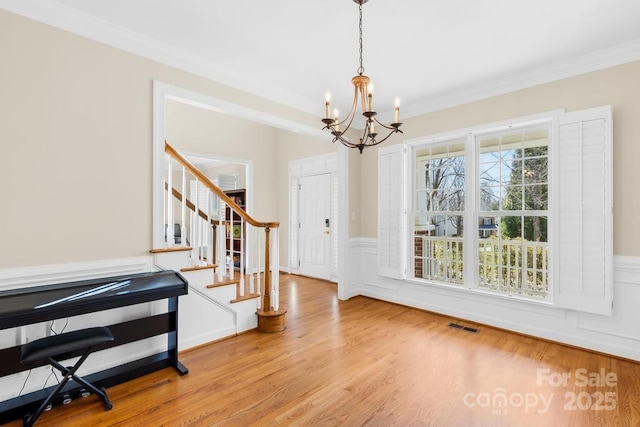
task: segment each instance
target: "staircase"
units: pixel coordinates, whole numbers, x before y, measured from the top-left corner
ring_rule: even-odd
[[[279,222],[261,222],[254,219],[169,144],[165,141],[165,198],[163,215],[166,226],[164,246],[150,250],[154,255],[156,268],[179,271],[189,283],[189,294],[180,298],[179,323],[180,350],[196,346],[257,328],[263,332],[278,332],[285,328],[285,309],[279,306],[279,259],[278,250]],[[186,195],[187,187],[190,191],[191,201]]]

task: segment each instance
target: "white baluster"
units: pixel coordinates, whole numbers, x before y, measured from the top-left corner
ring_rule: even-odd
[[[260,268],[261,256],[261,247],[260,243],[261,237],[261,233],[260,229],[256,229],[257,233],[256,234],[256,265],[257,283],[259,291],[261,298],[258,298],[258,308],[261,309],[263,308],[263,301],[262,296],[264,296],[264,288],[263,284],[261,280]]]
[[[217,263],[218,281],[222,283],[226,268],[226,261],[225,257],[226,253],[225,246],[225,236],[226,232],[225,219],[225,205],[221,199],[220,204],[220,208],[218,225],[217,240],[217,250],[218,258]]]
[[[189,216],[189,232],[190,236],[189,236],[191,247],[191,267],[195,267],[195,259],[194,255],[195,251],[195,228],[194,224],[195,218],[195,213],[190,211]]]
[[[195,188],[194,194],[190,196],[194,199],[194,209],[193,220],[191,224],[193,232],[192,233],[192,258],[192,267],[195,267],[199,265],[199,258],[198,260],[199,252],[199,244],[198,240],[199,236],[199,226],[200,224],[198,212],[199,212],[199,181],[196,177],[194,186]]]
[[[272,307],[276,312],[279,308],[279,227],[277,227],[272,230],[273,235],[272,256],[273,261],[272,272],[272,289],[274,290],[272,300]]]
[[[174,233],[173,204],[172,195],[172,162],[170,157],[169,159],[167,169],[167,183],[168,187],[167,196],[167,217],[166,226],[167,246],[172,246],[175,244]]]
[[[248,255],[251,250],[247,244],[246,262],[249,275],[249,293],[254,294],[256,293],[254,272],[255,274],[255,265],[254,252],[251,252],[251,256]],[[253,242],[253,237],[256,235],[255,228],[252,226],[247,229],[247,242]],[[252,247],[256,247],[253,244]]]
[[[182,179],[181,192],[182,196],[181,211],[181,245],[186,247],[186,198],[187,200],[186,191],[186,169],[184,166],[182,169]]]
[[[211,231],[213,214],[213,200],[214,194],[209,190],[207,190],[207,214],[206,233],[205,231],[207,246],[207,259],[210,265],[214,263],[213,256],[213,244]]]
[[[240,251],[240,280],[239,284],[240,288],[240,296],[244,296],[245,292],[245,280],[244,276],[245,262],[245,251],[244,236],[244,232],[245,220],[241,216],[240,223],[240,247],[239,245]]]
[[[165,248],[168,247],[167,232],[167,209],[168,191],[166,188],[162,198],[163,206],[163,221],[162,223],[165,228],[164,232],[165,236],[164,239],[164,243],[163,243]],[[165,165],[163,165],[163,169],[167,168],[166,167],[166,162],[171,159],[170,158],[167,154],[165,157]],[[165,180],[166,182],[166,178],[165,176]]]

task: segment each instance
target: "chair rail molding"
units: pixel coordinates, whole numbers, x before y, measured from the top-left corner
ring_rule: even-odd
[[[108,276],[113,276],[151,271],[153,267],[153,256],[148,256],[89,261],[85,262],[71,263],[0,269],[0,290],[12,289],[89,279]]]

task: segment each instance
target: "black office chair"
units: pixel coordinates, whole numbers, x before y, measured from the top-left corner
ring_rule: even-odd
[[[52,366],[61,372],[64,378],[43,402],[34,414],[25,416],[24,426],[32,426],[43,412],[49,407],[53,400],[63,389],[70,380],[74,380],[98,396],[102,401],[106,411],[112,409],[112,405],[104,389],[100,389],[76,374],[77,371],[87,358],[95,346],[115,340],[108,327],[94,327],[51,336],[33,341],[22,346],[21,351],[21,362],[24,363],[45,360]],[[71,367],[64,367],[58,362],[70,357],[72,353],[79,350],[84,350],[79,360]]]

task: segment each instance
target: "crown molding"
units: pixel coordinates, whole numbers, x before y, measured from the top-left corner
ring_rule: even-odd
[[[111,46],[208,79],[289,107],[313,114],[317,113],[317,103],[283,88],[255,84],[252,79],[233,70],[224,69],[220,64],[211,62],[125,28],[104,21],[70,7],[48,0],[0,0],[0,8],[26,17],[100,42]],[[425,101],[403,106],[403,117],[407,118],[499,95],[630,62],[640,60],[640,39],[616,46],[520,73],[515,73],[431,96]],[[383,122],[392,118],[393,110],[379,112]]]
[[[576,57],[521,73],[516,73],[462,88],[458,90],[441,93],[422,103],[403,108],[403,117],[412,117],[443,109],[484,99],[575,76],[640,60],[640,39],[607,49]]]
[[[111,23],[75,9],[49,0],[0,0],[0,8],[36,21],[94,40],[127,52],[182,70],[286,106],[314,114],[317,109],[317,103],[281,87],[273,87],[255,84],[251,76],[239,73],[235,70],[226,69],[219,63],[205,60],[198,56],[183,51],[179,49],[121,26]]]

